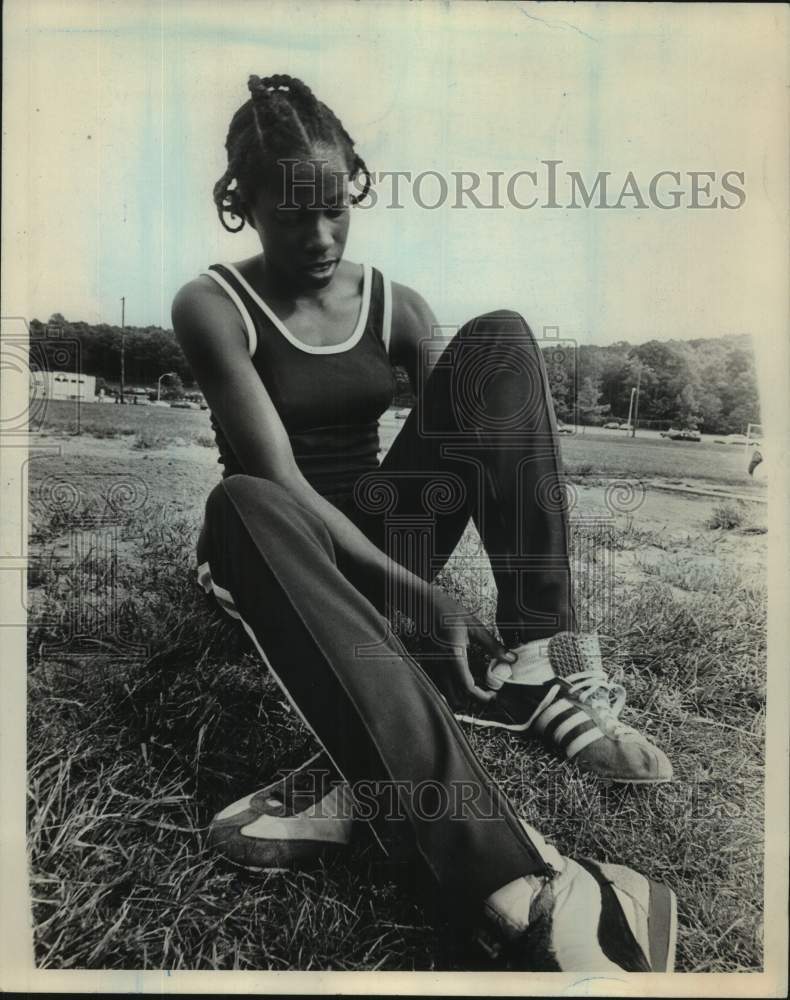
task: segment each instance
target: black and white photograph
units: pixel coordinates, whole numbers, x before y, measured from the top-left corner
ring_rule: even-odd
[[[24,992],[781,996],[787,994],[788,470],[788,9],[778,4],[227,0],[9,0],[4,6],[0,620],[4,679],[0,729],[1,987]]]

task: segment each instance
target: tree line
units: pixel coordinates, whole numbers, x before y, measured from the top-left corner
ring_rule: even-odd
[[[638,415],[640,425],[695,427],[710,433],[742,433],[749,422],[758,422],[760,418],[759,394],[752,341],[749,335],[731,335],[717,338],[702,338],[689,341],[650,341],[635,346],[623,341],[603,347],[585,345],[576,347],[547,346],[544,351],[555,408],[559,419],[584,424],[599,424],[611,419],[625,421],[628,417],[633,387],[639,387]]]
[[[639,384],[639,424],[695,426],[709,433],[743,432],[749,422],[759,421],[759,398],[752,342],[747,334],[686,341],[651,341],[636,345],[623,341],[603,347],[590,345],[574,346],[559,342],[542,345],[557,416],[567,423],[596,424],[628,418],[632,388]],[[126,386],[155,387],[160,374],[175,371],[186,390],[195,387],[194,377],[172,331],[155,326],[122,328],[112,325],[70,321],[55,313],[46,324],[35,319],[30,324],[31,340],[54,344],[59,337],[80,345],[62,370],[79,367],[82,373],[97,376],[97,385],[112,390],[119,385],[122,336],[124,344]],[[394,405],[407,406],[414,402],[405,371],[396,368],[397,393]],[[31,364],[37,364],[31,352]]]

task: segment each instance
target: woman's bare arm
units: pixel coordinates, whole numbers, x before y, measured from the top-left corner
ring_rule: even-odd
[[[175,332],[214,416],[220,425],[245,473],[274,481],[290,492],[300,503],[320,517],[329,531],[339,556],[351,570],[352,581],[366,593],[383,593],[382,580],[386,574],[395,585],[389,588],[390,593],[425,597],[431,586],[392,560],[368,539],[341,511],[315,491],[302,474],[295,461],[288,436],[277,411],[248,354],[242,323],[234,307],[210,279],[202,278],[185,285],[174,299],[172,315]]]
[[[390,356],[392,362],[405,368],[415,395],[419,396],[438,357],[450,339],[450,335],[444,335],[428,303],[414,290],[407,286],[393,282],[393,305]]]
[[[209,405],[245,473],[275,481],[321,519],[328,530],[345,573],[354,585],[377,604],[376,595],[382,595],[398,609],[412,613],[415,607],[430,616],[432,629],[451,650],[457,674],[465,688],[484,701],[492,696],[478,688],[469,669],[466,648],[470,636],[474,636],[494,658],[509,656],[488,630],[440,589],[416,576],[377,547],[341,511],[315,491],[298,468],[283,423],[248,354],[243,326],[235,308],[208,278],[199,278],[183,287],[174,300],[172,314],[174,330]],[[397,323],[408,321],[401,316]]]

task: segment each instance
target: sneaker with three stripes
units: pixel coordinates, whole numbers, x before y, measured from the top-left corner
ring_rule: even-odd
[[[492,701],[455,714],[462,721],[483,727],[500,728],[540,738],[567,759],[575,762],[582,769],[614,782],[643,783],[667,782],[672,779],[672,766],[664,753],[634,728],[619,719],[625,700],[625,688],[608,679],[602,667],[598,636],[562,632],[547,640],[516,648],[517,662],[492,661],[487,669],[486,684],[498,694]]]

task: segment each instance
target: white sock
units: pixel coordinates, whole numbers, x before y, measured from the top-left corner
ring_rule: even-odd
[[[541,684],[555,676],[548,654],[548,638],[533,641],[514,647],[511,651],[518,657],[513,664],[502,661],[492,663],[489,667],[487,679],[488,686],[495,690],[501,687],[503,683],[534,685]]]
[[[521,934],[529,925],[531,908],[534,900],[543,887],[542,881],[535,876],[525,876],[516,879],[497,890],[485,900],[484,906],[490,919],[494,921],[507,938]]]
[[[545,884],[545,879],[534,875],[528,875],[516,879],[502,887],[488,897],[484,904],[488,913],[508,936],[523,932],[529,924],[531,908],[536,896],[541,892]],[[554,846],[547,843],[538,831],[522,819],[521,823],[541,857],[557,874],[565,868],[565,861]]]

